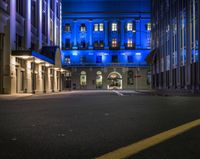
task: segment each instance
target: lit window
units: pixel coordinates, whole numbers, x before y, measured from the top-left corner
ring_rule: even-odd
[[[105,24],[101,23],[99,25],[99,31],[104,31],[104,25]]]
[[[117,31],[117,23],[112,23],[112,31]]]
[[[68,24],[65,24],[65,32],[70,32],[71,30],[70,24],[66,23]]]
[[[148,23],[147,26],[146,30],[147,28],[147,31],[151,31],[151,23]]]
[[[86,86],[87,82],[87,75],[85,71],[81,71],[80,76],[80,85],[82,86]]]
[[[132,31],[133,29],[133,24],[131,23],[127,23],[127,31]]]
[[[65,59],[65,64],[70,64],[71,63],[70,56],[66,56]]]
[[[86,25],[85,24],[81,24],[80,29],[81,32],[85,32],[86,30]]]
[[[94,24],[94,31],[98,31],[98,24]]]
[[[117,47],[117,39],[112,39],[112,47]]]
[[[96,76],[96,88],[101,88],[103,84],[102,79],[102,72],[101,71],[97,71]]]
[[[133,47],[133,44],[132,39],[128,39],[127,46],[128,47]]]

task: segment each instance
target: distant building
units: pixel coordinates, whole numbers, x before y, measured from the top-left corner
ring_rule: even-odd
[[[61,0],[0,0],[0,93],[22,93],[26,92],[33,93],[37,93],[59,91],[63,89],[62,78],[60,55],[61,37]]]
[[[152,59],[152,69],[153,73],[152,84],[153,88],[159,89],[170,90],[190,90],[195,91],[200,89],[200,69],[199,38],[200,34],[199,29],[199,0],[153,0],[152,3],[152,51],[148,59]]]
[[[124,0],[122,1],[117,0],[105,1],[82,1],[64,0],[63,3],[62,40],[62,60],[63,66],[70,71],[71,75],[68,77],[66,87],[72,87],[72,89],[150,89],[150,72],[149,67],[144,58],[149,54],[150,50],[151,16],[151,4],[149,0],[131,1]]]

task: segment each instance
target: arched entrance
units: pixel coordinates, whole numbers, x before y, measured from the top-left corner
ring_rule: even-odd
[[[122,89],[122,75],[117,72],[112,72],[108,75],[107,79],[108,83],[107,88],[110,89]]]

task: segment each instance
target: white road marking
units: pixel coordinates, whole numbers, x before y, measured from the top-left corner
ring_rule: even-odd
[[[125,95],[119,92],[120,91],[113,90],[113,92],[117,94],[119,96],[123,96]]]

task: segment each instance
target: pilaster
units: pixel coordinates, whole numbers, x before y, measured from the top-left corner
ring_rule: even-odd
[[[104,28],[105,36],[104,42],[105,44],[105,49],[109,49],[109,45],[108,40],[109,42],[108,37],[109,29],[108,24],[108,20],[107,22],[105,19],[104,24],[105,28],[104,26],[105,30]]]
[[[77,49],[78,48],[77,45],[77,22],[75,19],[73,22],[73,49]]]
[[[25,3],[26,5],[25,10],[26,10],[25,14],[26,18],[25,23],[25,45],[26,49],[30,49],[31,47],[31,0],[26,0]]]

